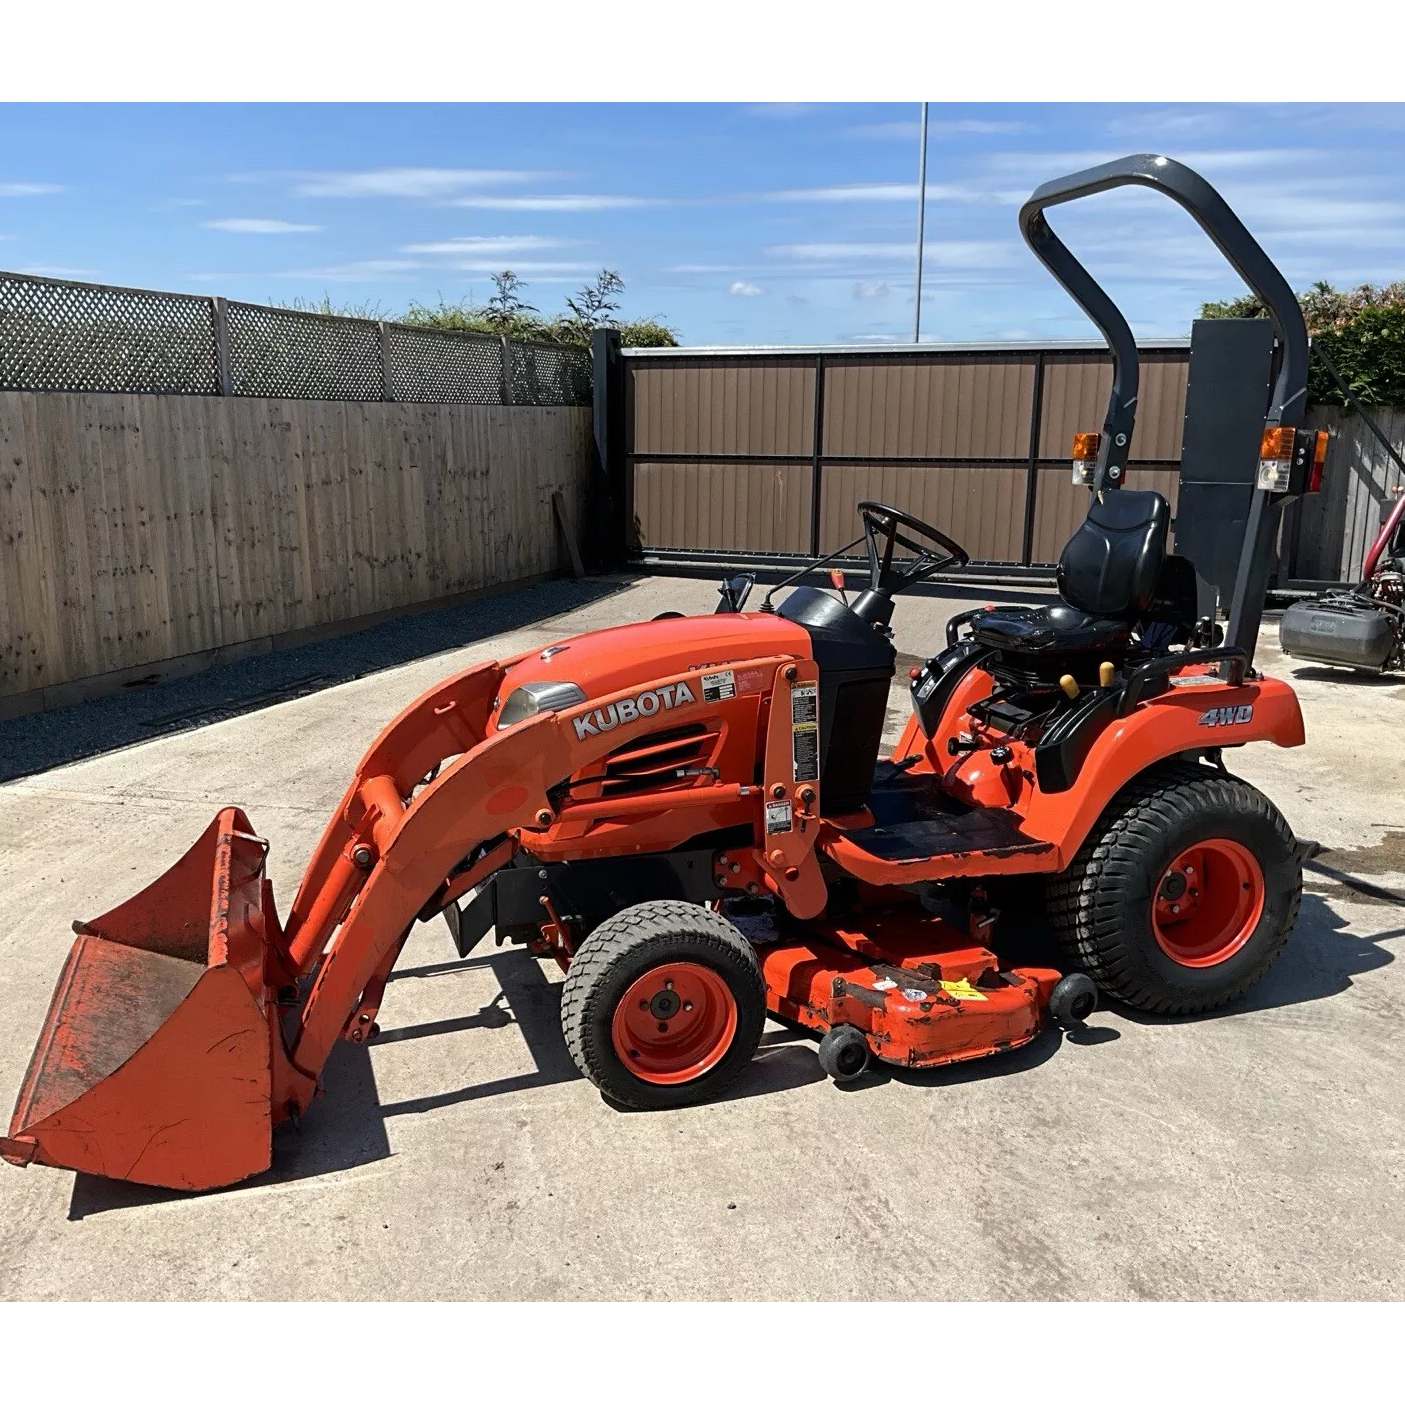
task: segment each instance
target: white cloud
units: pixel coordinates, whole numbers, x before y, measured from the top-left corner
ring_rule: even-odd
[[[797,102],[771,102],[751,105],[748,110],[751,115],[774,118],[791,119],[808,115],[820,109],[821,104]]]
[[[27,265],[17,271],[34,276],[76,280],[95,277],[97,271],[90,268],[44,265]]]
[[[990,153],[983,158],[986,168],[1006,179],[1036,182],[1103,164],[1129,155],[1125,149]],[[1314,148],[1271,148],[1205,150],[1175,153],[1178,159],[1193,169],[1206,172],[1252,170],[1306,162],[1324,154]]]
[[[777,245],[768,247],[765,252],[772,257],[805,262],[856,259],[861,260],[915,258],[915,243],[864,243],[816,242]]]
[[[1014,134],[1031,130],[1031,124],[1019,121],[963,118],[959,119],[929,119],[929,135],[997,135]],[[917,140],[920,135],[920,120],[910,120],[864,125],[849,129],[849,136],[885,139]]]
[[[914,183],[880,183],[792,189],[767,193],[759,197],[771,201],[794,203],[812,202],[829,203],[894,202],[908,203],[915,202],[918,194],[918,184]],[[926,189],[927,202],[941,202],[975,204],[998,204],[1021,203],[1023,194],[994,190],[975,185],[929,183]]]
[[[766,252],[773,257],[802,262],[915,260],[915,241],[900,242],[824,242],[783,244],[769,247]],[[1012,247],[997,241],[928,241],[925,246],[924,262],[929,265],[952,268],[991,268],[1005,266],[1010,262]]]
[[[254,218],[227,218],[204,222],[203,227],[231,233],[267,235],[297,234],[319,232],[323,226],[295,223],[276,219]]]
[[[453,206],[491,210],[552,211],[576,212],[636,208],[662,205],[670,203],[662,199],[644,197],[583,194],[562,194],[558,195],[534,195],[514,197],[476,196],[457,198],[450,202]]]
[[[732,296],[749,297],[754,297],[763,295],[765,289],[753,283],[739,280],[733,282],[728,290]]]
[[[420,261],[383,259],[372,259],[331,266],[287,270],[273,275],[280,278],[297,279],[317,279],[338,282],[376,282],[387,278],[394,279],[405,278],[411,271],[425,267]]]
[[[516,259],[484,259],[452,260],[442,266],[455,271],[496,273],[509,266],[515,273],[541,278],[545,281],[554,281],[543,275],[570,275],[574,277],[597,271],[598,265],[584,262],[524,260]]]
[[[917,184],[888,184],[864,184],[784,190],[767,194],[762,198],[786,202],[821,202],[832,203],[883,201],[915,201],[917,194]]]
[[[572,241],[533,235],[511,236],[461,236],[442,241],[401,245],[401,252],[459,257],[479,257],[494,256],[531,250],[560,247]]]
[[[65,187],[54,184],[23,182],[0,182],[0,197],[22,197],[60,193]]]
[[[858,281],[853,284],[853,298],[861,300],[885,299],[890,293],[889,285],[885,282],[877,281]]]
[[[1122,113],[1108,124],[1108,131],[1133,135],[1148,135],[1153,137],[1172,136],[1178,139],[1207,136],[1224,129],[1227,124],[1227,115],[1220,111],[1198,112],[1180,112],[1158,109],[1140,111],[1134,108]]]
[[[520,183],[537,178],[546,173],[530,171],[454,168],[394,167],[366,171],[314,173],[303,177],[295,188],[297,195],[331,197],[446,198],[473,187]]]

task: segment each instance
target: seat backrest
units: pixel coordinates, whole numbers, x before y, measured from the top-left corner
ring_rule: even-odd
[[[1060,596],[1070,605],[1091,614],[1131,620],[1145,612],[1153,600],[1165,552],[1170,513],[1167,501],[1157,492],[1121,489],[1107,492],[1101,502],[1093,496],[1086,518],[1064,547],[1058,566],[1057,580]]]

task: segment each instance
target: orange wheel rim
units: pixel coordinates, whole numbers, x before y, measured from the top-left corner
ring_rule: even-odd
[[[632,983],[618,1002],[612,1021],[612,1039],[615,1052],[627,1070],[645,1082],[663,1085],[680,1084],[704,1075],[723,1058],[733,1041],[739,1021],[736,1000],[724,979],[710,968],[693,962],[673,962],[655,967]]]
[[[1265,886],[1261,865],[1245,846],[1229,839],[1207,839],[1184,849],[1161,874],[1152,902],[1152,930],[1160,949],[1180,965],[1193,968],[1211,967],[1229,959],[1249,941],[1262,916],[1265,900]]]

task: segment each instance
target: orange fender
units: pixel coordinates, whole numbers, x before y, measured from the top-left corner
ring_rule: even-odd
[[[1221,682],[1174,685],[1164,693],[1137,706],[1127,717],[1114,720],[1096,740],[1073,787],[1068,792],[1047,795],[1034,788],[1021,808],[1025,833],[1054,843],[1058,860],[1047,868],[1059,871],[1069,863],[1114,795],[1137,775],[1158,762],[1186,752],[1266,740],[1284,748],[1302,745],[1305,739],[1301,709],[1293,690],[1284,680],[1262,677],[1236,687]],[[1206,675],[1180,675],[1198,680]]]

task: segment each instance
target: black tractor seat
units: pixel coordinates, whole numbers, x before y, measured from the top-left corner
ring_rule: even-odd
[[[1118,664],[1134,644],[1134,629],[1152,607],[1163,571],[1170,514],[1166,500],[1156,492],[1123,489],[1106,493],[1103,501],[1093,498],[1085,520],[1065,545],[1058,564],[1057,583],[1062,603],[1040,607],[1000,607],[977,614],[972,621],[972,639],[1008,657],[1023,671],[1051,672],[1060,660],[1076,661],[1089,655]],[[1069,669],[1079,677],[1090,665]]]
[[[1087,652],[1125,652],[1131,643],[1131,628],[1125,622],[1098,617],[1065,604],[1059,604],[1039,608],[992,610],[978,617],[974,635],[979,642],[1004,651],[1025,654]]]

